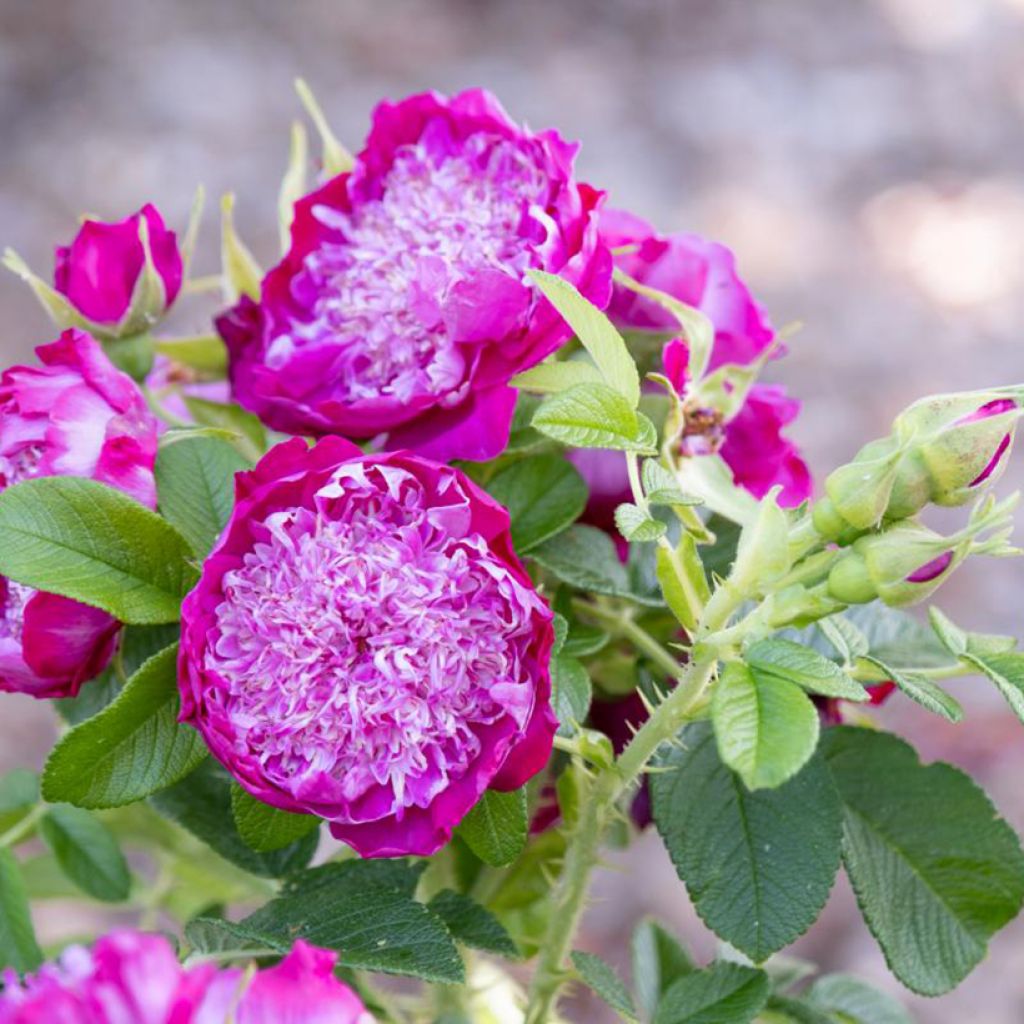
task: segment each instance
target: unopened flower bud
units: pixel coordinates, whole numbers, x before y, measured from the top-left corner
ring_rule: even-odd
[[[896,478],[902,452],[895,438],[890,437],[872,442],[862,448],[851,462],[833,471],[826,480],[825,487],[828,503],[820,509],[816,506],[814,514],[815,526],[825,535],[835,539],[850,531],[861,532],[877,525],[885,515]]]

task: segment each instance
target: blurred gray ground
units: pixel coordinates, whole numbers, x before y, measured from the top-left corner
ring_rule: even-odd
[[[374,101],[423,89],[485,85],[498,92],[514,116],[582,140],[581,174],[666,229],[697,229],[735,247],[741,267],[780,325],[798,319],[805,324],[787,359],[771,368],[806,404],[795,432],[819,476],[885,427],[901,406],[924,392],[1024,380],[1024,0],[733,0],[448,0],[416,3],[399,0],[219,0],[218,4],[167,0],[0,0],[0,237],[45,273],[54,243],[71,237],[80,211],[117,218],[149,199],[182,225],[197,181],[213,196],[235,190],[240,228],[268,264],[276,255],[275,194],[286,156],[288,123],[299,111],[289,83],[299,73],[311,81],[342,138],[358,148]],[[978,774],[1017,829],[1024,830],[1024,731],[981,682],[955,684],[970,712],[956,730],[897,698],[884,717],[917,743],[926,758],[945,757]],[[638,912],[655,912],[687,930],[703,954],[711,951],[654,835],[627,857],[612,858],[625,874],[603,876],[582,944],[624,965],[626,931]],[[913,1000],[921,1021],[1004,1024],[1024,1018],[1024,926],[1016,925],[995,939],[989,959],[957,992],[939,1001]],[[1024,568],[1002,562],[967,567],[943,596],[944,607],[967,626],[1019,630]],[[892,986],[843,884],[822,920],[797,949],[826,966],[862,973]],[[7,696],[0,706],[0,767],[39,762],[52,728],[47,708]],[[2,361],[11,362],[53,334],[25,290],[11,276],[1,276]],[[78,920],[63,910],[43,915],[48,936],[72,932]],[[213,217],[204,231],[200,272],[215,269]],[[204,329],[205,311],[197,305],[177,314],[182,331]],[[602,1010],[580,1005],[577,1020],[599,1021]]]

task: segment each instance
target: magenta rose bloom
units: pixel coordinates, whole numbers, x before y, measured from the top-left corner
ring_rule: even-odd
[[[153,470],[157,446],[157,425],[135,383],[112,365],[97,342],[82,331],[67,330],[59,339],[36,350],[41,365],[12,367],[0,375],[0,489],[34,477],[69,475],[90,478],[121,490],[152,509],[156,504]],[[113,651],[120,625],[106,613],[63,597],[40,592],[0,576],[0,690],[28,693],[37,697],[71,696],[104,668]]]
[[[459,471],[404,452],[366,456],[346,440],[328,436],[311,449],[299,438],[277,445],[251,472],[238,475],[235,510],[196,587],[184,600],[180,672],[182,718],[200,730],[213,753],[252,795],[281,809],[318,815],[331,823],[332,833],[365,856],[429,855],[440,847],[487,788],[516,789],[546,764],[557,725],[550,707],[549,659],[553,639],[552,616],[511,549],[508,513]]]
[[[297,941],[292,951],[275,967],[250,975],[237,968],[220,971],[211,963],[185,970],[165,937],[118,930],[98,940],[92,949],[70,946],[56,963],[46,965],[21,981],[13,971],[4,972],[0,1001],[0,1024],[228,1024],[372,1024],[372,1019],[355,993],[332,975],[337,954]]]
[[[552,131],[533,133],[513,123],[492,95],[476,88],[450,99],[429,92],[377,107],[368,141],[351,172],[339,175],[296,204],[290,252],[264,279],[260,305],[245,299],[217,321],[228,347],[236,399],[275,429],[293,433],[368,438],[387,433],[388,448],[408,447],[432,458],[489,459],[507,443],[516,395],[508,380],[556,350],[570,330],[524,274],[535,267],[563,276],[601,307],[609,296],[611,258],[598,236],[597,213],[604,194],[576,181],[572,169],[577,148]]]
[[[145,219],[154,267],[164,286],[164,310],[172,305],[180,291],[183,274],[183,263],[175,233],[167,229],[159,212],[153,205],[148,204],[136,213],[121,221],[112,223],[86,219],[70,244],[55,249],[54,286],[84,318],[98,325],[117,325],[129,310],[137,283],[145,264],[145,254],[140,235],[140,219]]]

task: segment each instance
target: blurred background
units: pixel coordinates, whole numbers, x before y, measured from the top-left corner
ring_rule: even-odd
[[[794,431],[819,477],[881,431],[902,406],[920,394],[1024,379],[1024,0],[561,0],[220,0],[215,4],[169,0],[0,0],[0,237],[46,276],[55,243],[70,240],[82,211],[116,220],[150,199],[182,227],[196,184],[238,195],[237,224],[265,265],[277,258],[275,195],[286,158],[289,121],[301,112],[290,83],[300,73],[310,81],[342,139],[358,150],[375,101],[431,87],[446,91],[483,84],[498,93],[514,117],[583,141],[580,175],[667,230],[694,229],[735,248],[742,272],[780,326],[796,319],[805,324],[771,374],[805,402]],[[1024,730],[988,686],[970,679],[953,685],[968,709],[967,723],[956,729],[897,697],[882,716],[912,739],[926,760],[942,757],[974,772],[1018,831],[1024,831]],[[602,876],[581,944],[625,967],[627,934],[639,913],[657,913],[690,936],[701,956],[713,952],[654,834]],[[1024,922],[996,937],[988,959],[957,992],[935,1002],[905,996],[921,1022],[979,1021],[1006,1024],[1024,1019]],[[992,562],[968,565],[943,592],[942,605],[961,625],[1020,632],[1024,565]],[[794,950],[832,969],[856,972],[896,990],[841,881],[823,918]],[[40,762],[54,725],[47,707],[6,695],[0,705],[0,769]],[[22,284],[0,275],[0,363],[19,360],[54,333]],[[50,906],[38,914],[44,938],[55,940],[83,924],[66,907]],[[214,216],[204,228],[197,272],[217,269]],[[178,305],[181,331],[206,329],[206,309]],[[601,1008],[579,1003],[576,1020],[604,1021]],[[1020,460],[1004,491],[1024,480]]]

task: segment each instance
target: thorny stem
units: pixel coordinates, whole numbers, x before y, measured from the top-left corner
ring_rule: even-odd
[[[683,667],[675,657],[646,631],[634,621],[617,610],[613,610],[581,598],[573,599],[573,607],[587,617],[600,623],[613,633],[629,641],[634,647],[642,652],[671,678],[681,679],[683,675]]]

